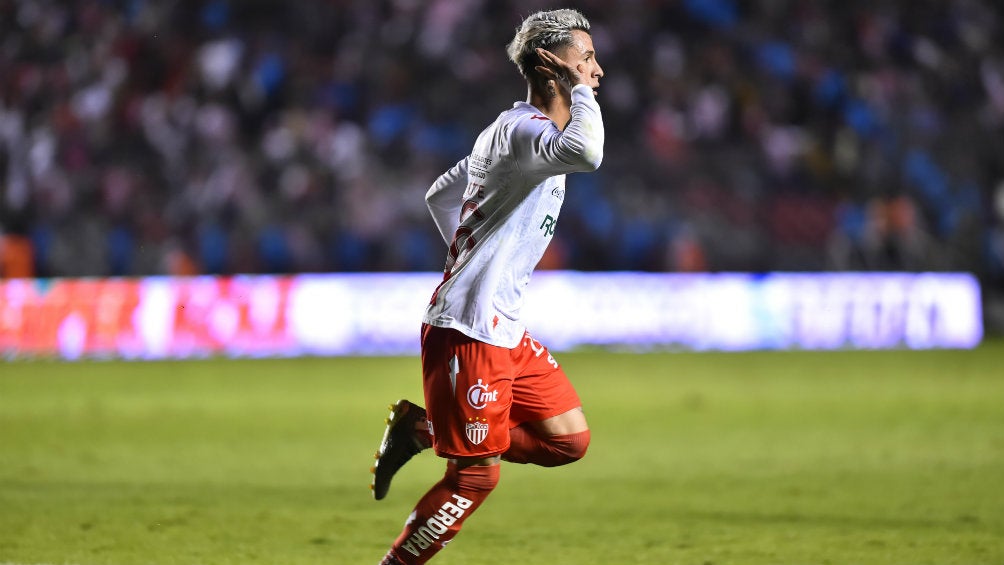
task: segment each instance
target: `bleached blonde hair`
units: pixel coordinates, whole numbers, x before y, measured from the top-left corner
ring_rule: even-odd
[[[518,28],[514,37],[507,47],[508,58],[515,64],[524,78],[529,78],[536,74],[534,67],[541,63],[536,51],[538,47],[552,52],[558,47],[571,45],[574,40],[572,34],[572,30],[590,31],[590,24],[583,14],[573,9],[559,9],[550,11],[539,11],[527,17]]]

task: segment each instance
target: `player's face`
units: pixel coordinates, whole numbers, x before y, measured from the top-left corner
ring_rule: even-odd
[[[599,80],[604,74],[596,58],[596,54],[590,34],[580,30],[572,30],[574,41],[570,46],[557,50],[555,54],[571,65],[575,67],[582,76],[587,78],[588,84],[595,92],[599,85]]]

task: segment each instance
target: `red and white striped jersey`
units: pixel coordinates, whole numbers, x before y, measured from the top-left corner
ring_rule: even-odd
[[[563,131],[532,105],[520,101],[501,115],[479,135],[470,154],[438,178],[429,190],[425,201],[449,249],[443,279],[427,309],[423,321],[436,326],[453,328],[473,338],[494,345],[510,348],[517,346],[526,330],[520,319],[523,293],[552,236],[565,193],[565,174],[594,171],[602,163],[604,130],[599,107],[589,86],[577,85],[571,91],[571,117]]]

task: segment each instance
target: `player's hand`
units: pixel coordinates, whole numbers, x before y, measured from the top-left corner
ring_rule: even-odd
[[[543,64],[535,67],[535,69],[549,79],[554,80],[564,86],[567,91],[578,84],[586,84],[583,75],[573,66],[551,52],[541,48],[537,48],[536,51]]]

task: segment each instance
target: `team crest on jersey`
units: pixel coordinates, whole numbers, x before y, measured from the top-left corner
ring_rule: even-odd
[[[468,419],[465,429],[466,435],[469,441],[475,445],[479,445],[486,439],[489,430],[489,426],[487,423],[487,419],[473,417]]]
[[[482,379],[478,379],[477,384],[473,385],[468,389],[466,397],[470,406],[475,409],[480,410],[486,407],[488,402],[493,402],[498,400],[498,391],[489,391],[489,387],[483,383]]]

